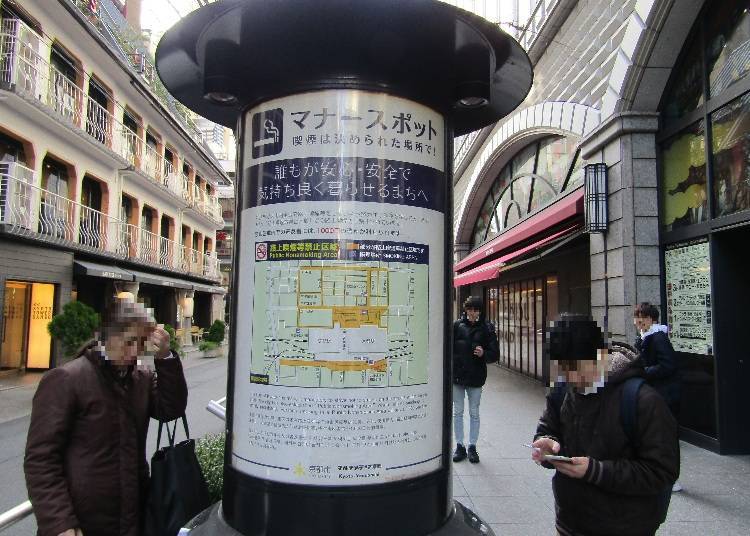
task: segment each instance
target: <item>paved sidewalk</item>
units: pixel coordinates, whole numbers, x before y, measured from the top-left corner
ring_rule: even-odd
[[[530,450],[522,445],[530,442],[544,404],[545,388],[536,382],[497,366],[490,366],[481,404],[481,433],[477,448],[481,459],[479,464],[473,465],[466,461],[453,465],[454,496],[461,502],[474,509],[493,529],[497,536],[527,535],[534,536],[554,534],[554,502],[551,490],[552,471],[538,466],[530,460]],[[750,525],[750,456],[720,456],[681,441],[682,465],[680,480],[685,491],[673,494],[667,521],[659,530],[658,535],[747,535]],[[468,411],[464,428],[468,431]]]
[[[30,415],[33,397],[44,372],[34,372],[3,374],[0,378],[0,424]],[[226,350],[224,356],[220,358],[203,358],[202,354],[193,352],[186,353],[182,360],[184,370],[189,369],[207,362],[211,359],[224,359],[226,355]],[[153,366],[153,358],[143,361],[148,366]]]

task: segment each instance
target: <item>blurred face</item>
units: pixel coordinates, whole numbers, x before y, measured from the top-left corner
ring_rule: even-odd
[[[467,318],[469,322],[474,323],[478,321],[480,314],[481,313],[479,309],[471,308],[466,308],[465,311]]]
[[[135,364],[139,355],[143,354],[148,336],[147,330],[140,326],[133,325],[128,327],[123,331],[118,331],[111,333],[104,343],[106,351],[106,357],[114,366],[127,366]]]
[[[642,331],[648,331],[653,324],[653,320],[649,317],[644,317],[634,316],[633,322],[637,330]]]
[[[600,381],[603,375],[606,375],[609,363],[609,357],[607,349],[599,350],[596,360],[550,360],[550,375],[552,380],[562,379],[567,383],[581,389],[589,387],[593,387],[595,382]]]

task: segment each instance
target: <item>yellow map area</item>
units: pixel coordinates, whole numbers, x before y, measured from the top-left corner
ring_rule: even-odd
[[[368,371],[379,372],[387,372],[387,360],[384,359],[371,364],[365,361],[335,361],[291,359],[283,358],[279,360],[280,365],[302,367],[311,367],[324,368],[333,371],[343,372],[347,371],[356,372]]]
[[[366,325],[385,327],[383,317],[388,311],[388,270],[383,268],[365,267],[308,266],[299,269],[297,301],[299,327],[308,327],[331,328],[337,325],[342,328],[356,328]]]

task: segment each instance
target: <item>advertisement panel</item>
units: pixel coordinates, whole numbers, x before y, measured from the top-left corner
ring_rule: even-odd
[[[239,215],[239,277],[236,329],[232,466],[249,475],[279,482],[332,486],[382,483],[415,477],[440,469],[442,449],[445,219],[445,134],[442,116],[411,101],[383,94],[349,90],[329,90],[271,100],[247,112],[241,181],[245,208]]]
[[[709,244],[707,238],[698,241],[670,246],[665,252],[665,270],[667,301],[667,319],[671,341],[676,351],[707,355],[713,355],[712,314]]]

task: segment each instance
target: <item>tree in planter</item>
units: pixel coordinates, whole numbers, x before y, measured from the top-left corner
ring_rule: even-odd
[[[222,343],[225,337],[225,331],[226,327],[224,322],[220,320],[215,320],[210,327],[208,333],[204,338],[204,341],[214,342],[218,344]]]
[[[178,356],[182,355],[181,351],[181,347],[178,338],[177,338],[175,329],[169,324],[165,324],[164,327],[165,331],[167,331],[170,337],[170,350],[174,351]]]
[[[210,434],[200,438],[196,442],[195,449],[197,457],[208,486],[210,501],[212,504],[222,499],[225,438],[224,434]]]
[[[63,306],[63,312],[52,319],[47,326],[48,331],[52,337],[61,341],[63,345],[64,354],[72,357],[82,345],[92,339],[100,323],[100,317],[94,309],[79,301],[71,301]]]

